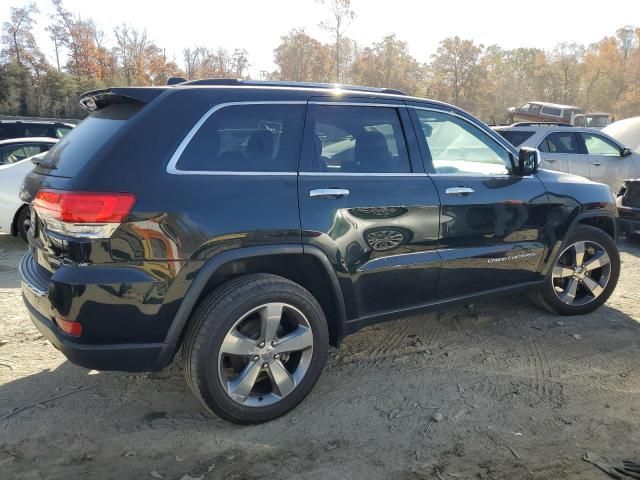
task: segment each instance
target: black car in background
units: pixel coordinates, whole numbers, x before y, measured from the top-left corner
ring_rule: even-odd
[[[36,120],[0,120],[0,140],[16,138],[35,137],[40,137],[61,138],[75,127],[74,124],[56,121]]]
[[[32,205],[32,227],[28,230],[29,250],[20,264],[25,302],[37,329],[73,362],[94,369],[135,371],[162,370],[181,350],[187,383],[206,408],[226,419],[244,424],[266,421],[288,412],[309,393],[324,367],[328,345],[338,346],[343,337],[367,325],[492,294],[532,294],[543,307],[563,315],[585,314],[603,305],[617,284],[621,263],[615,243],[617,207],[607,186],[563,173],[538,170],[538,151],[527,148],[519,151],[481,122],[456,107],[387,90],[329,85],[225,80],[203,80],[162,87],[106,89],[85,94],[80,102],[93,113],[53,148],[25,179],[21,198]]]

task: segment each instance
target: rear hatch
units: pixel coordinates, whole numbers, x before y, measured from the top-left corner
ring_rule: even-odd
[[[77,264],[108,260],[108,240],[101,235],[97,223],[80,225],[84,209],[93,206],[96,192],[86,192],[94,196],[67,199],[66,208],[74,208],[80,212],[77,216],[66,211],[66,222],[48,214],[60,206],[51,206],[51,199],[59,199],[75,190],[73,181],[88,171],[87,166],[98,157],[103,149],[108,148],[109,142],[116,142],[127,125],[146,104],[161,93],[161,89],[122,88],[91,92],[80,97],[82,105],[91,111],[90,115],[53,147],[45,156],[34,161],[35,167],[25,178],[21,191],[22,200],[30,204],[32,225],[28,235],[30,250],[37,264],[50,273],[54,271],[63,263]],[[45,205],[48,209],[43,210],[37,205]]]

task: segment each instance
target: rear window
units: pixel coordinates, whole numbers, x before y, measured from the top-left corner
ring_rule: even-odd
[[[141,109],[144,104],[132,102],[128,103],[115,103],[93,113],[67,134],[49,151],[43,160],[42,164],[56,168],[49,173],[59,176],[72,177],[76,175],[86,162],[100,150],[121,128],[131,117]]]
[[[498,133],[506,139],[513,145],[517,147],[521,145],[532,136],[536,132],[530,131],[516,131],[498,130]]]
[[[304,120],[305,105],[269,104],[248,104],[244,105],[227,106],[213,113],[204,123],[189,143],[181,155],[177,165],[178,170],[189,171],[274,172],[291,172],[296,170]]]

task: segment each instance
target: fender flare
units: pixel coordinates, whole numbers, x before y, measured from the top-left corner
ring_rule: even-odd
[[[316,247],[293,244],[279,244],[250,247],[245,247],[229,250],[216,255],[207,261],[200,269],[182,300],[165,338],[163,349],[158,358],[157,365],[158,369],[163,368],[169,364],[175,355],[178,343],[201,294],[211,277],[224,265],[232,261],[270,255],[311,255],[319,260],[330,282],[331,287],[338,317],[336,325],[338,340],[342,338],[346,319],[346,312],[343,293],[335,271],[326,255]]]
[[[565,234],[560,242],[557,242],[548,258],[548,260],[542,272],[545,277],[557,260],[558,257],[565,247],[568,239],[584,219],[602,217],[612,221],[614,234],[613,239],[615,243],[617,236],[617,217],[608,211],[601,210],[599,211],[581,212],[572,220]]]

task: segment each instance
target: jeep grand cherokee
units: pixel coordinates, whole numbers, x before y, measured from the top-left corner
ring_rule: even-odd
[[[86,93],[80,102],[93,113],[57,144],[26,178],[21,196],[33,209],[28,251],[20,265],[25,302],[38,330],[75,364],[101,370],[150,371],[167,367],[179,350],[184,359],[186,379],[193,392],[210,411],[237,423],[267,422],[293,408],[309,393],[324,367],[328,346],[365,326],[489,294],[531,292],[544,307],[563,315],[585,314],[603,305],[617,284],[621,262],[614,242],[616,207],[608,187],[575,176],[538,169],[538,151],[531,149],[518,150],[481,122],[454,106],[381,89],[225,80],[206,80],[161,87],[108,89]]]

